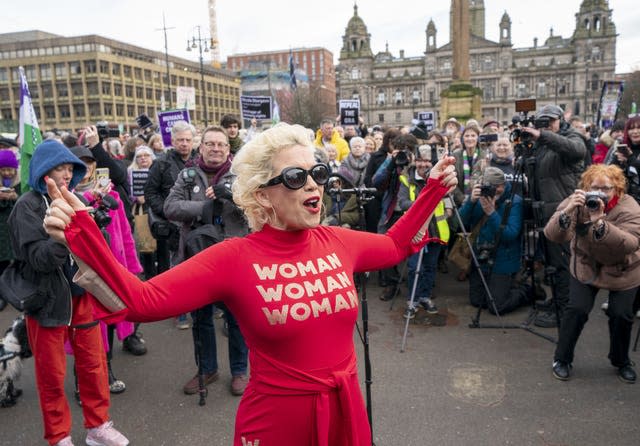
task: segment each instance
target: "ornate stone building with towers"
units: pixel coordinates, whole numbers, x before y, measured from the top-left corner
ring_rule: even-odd
[[[583,0],[575,17],[576,23],[573,35],[567,38],[554,34],[552,28],[544,42],[535,38],[532,47],[514,48],[511,39],[512,24],[508,12],[504,13],[499,23],[499,40],[495,42],[485,38],[485,8],[483,0],[469,0],[469,53],[470,83],[482,91],[481,121],[495,119],[506,124],[515,113],[515,100],[535,97],[539,106],[550,103],[555,103],[591,121],[595,120],[603,81],[615,80],[616,29],[607,0]],[[391,54],[388,49],[375,53],[370,46],[371,36],[355,5],[353,15],[346,26],[336,74],[338,99],[359,98],[361,106],[361,114],[370,125],[406,125],[421,111],[435,111],[437,123],[442,123],[448,116],[439,116],[442,93],[451,85],[453,48],[451,41],[439,46],[436,24],[431,19],[426,26],[425,53],[419,56],[407,56],[402,49],[398,55]]]

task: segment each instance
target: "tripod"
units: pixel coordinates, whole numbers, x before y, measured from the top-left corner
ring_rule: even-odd
[[[542,249],[543,259],[547,258],[545,241],[541,239],[543,217],[542,212],[544,203],[540,201],[532,201],[528,198],[524,203],[529,204],[532,212],[530,218],[525,220],[523,227],[524,232],[525,260],[525,272],[531,277],[531,301],[533,306],[526,320],[519,324],[504,324],[501,319],[499,325],[491,324],[480,324],[480,317],[482,310],[482,306],[478,307],[476,316],[469,325],[470,328],[485,328],[522,329],[556,344],[555,338],[537,331],[530,326],[535,319],[538,313],[535,295],[535,273],[534,262],[535,250],[539,245]],[[503,213],[500,229],[497,234],[490,258],[492,260],[499,246],[502,232],[507,222],[515,194],[515,188],[517,184],[524,184],[523,170],[526,163],[528,167],[535,169],[535,157],[522,155],[516,165],[516,173],[513,181],[509,199],[505,201],[505,209]],[[545,275],[554,293],[555,291],[554,280],[555,268],[551,266],[545,266]],[[489,292],[485,278],[481,275],[482,280],[496,315],[500,318],[495,302]],[[559,328],[559,311],[556,297],[552,301],[555,310],[556,318]],[[487,277],[491,276],[494,263],[490,262]],[[472,249],[473,261],[477,260]],[[535,174],[530,176],[533,182]],[[478,272],[482,272],[477,263]]]

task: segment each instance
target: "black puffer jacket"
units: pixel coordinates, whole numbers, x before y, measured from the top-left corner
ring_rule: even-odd
[[[144,188],[145,203],[152,209],[153,213],[160,217],[165,217],[163,210],[164,203],[176,181],[178,175],[185,167],[185,162],[175,150],[171,149],[161,156],[156,159],[149,170],[149,176]],[[191,158],[195,155],[193,152]]]
[[[577,187],[580,177],[584,170],[585,165],[584,161],[587,154],[587,150],[584,137],[572,128],[565,128],[558,133],[542,130],[533,150],[535,165],[527,165],[527,177],[534,180],[532,193],[535,200],[544,201],[543,216],[545,224],[553,214],[560,202],[573,193]]]
[[[72,284],[71,280],[77,268],[72,264],[68,249],[63,245],[51,239],[44,229],[42,224],[47,207],[45,200],[49,201],[48,197],[35,191],[30,191],[19,198],[9,218],[9,223],[11,230],[12,246],[17,260],[22,262],[22,273],[26,280],[39,284],[42,295],[41,299],[42,307],[38,310],[28,313],[32,317],[36,318],[40,325],[46,327],[54,327],[70,324],[72,311],[72,296],[83,295],[84,289]]]

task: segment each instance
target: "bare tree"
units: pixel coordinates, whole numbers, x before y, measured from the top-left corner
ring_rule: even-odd
[[[293,124],[299,124],[309,128],[316,129],[323,118],[335,116],[335,97],[331,98],[330,92],[321,84],[315,82],[308,85],[304,84],[300,85],[296,90],[292,92],[288,90],[280,90],[275,94],[279,105],[281,120]]]
[[[634,112],[632,104],[640,105],[640,70],[636,70],[626,76],[624,83],[624,89],[619,109],[619,118],[626,118],[632,113],[638,113],[637,108]]]

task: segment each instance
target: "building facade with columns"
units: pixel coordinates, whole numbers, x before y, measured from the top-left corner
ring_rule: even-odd
[[[575,16],[576,26],[572,36],[565,38],[553,34],[552,28],[544,41],[535,40],[532,47],[514,48],[511,41],[511,20],[506,11],[499,24],[499,41],[495,42],[485,38],[485,8],[483,0],[469,0],[470,33],[469,48],[469,60],[472,86],[482,89],[482,121],[494,119],[507,124],[515,113],[515,100],[535,98],[538,106],[554,103],[590,121],[596,120],[598,103],[603,82],[615,80],[616,29],[607,0],[584,0]],[[371,36],[364,21],[359,15],[357,4],[345,30],[336,74],[338,99],[359,98],[361,106],[361,113],[370,125],[407,125],[421,111],[434,111],[439,125],[449,117],[439,115],[440,95],[452,82],[452,48],[451,41],[439,46],[436,24],[431,19],[426,26],[425,53],[419,56],[407,56],[402,49],[397,56],[390,53],[388,49],[374,54],[370,44]]]

